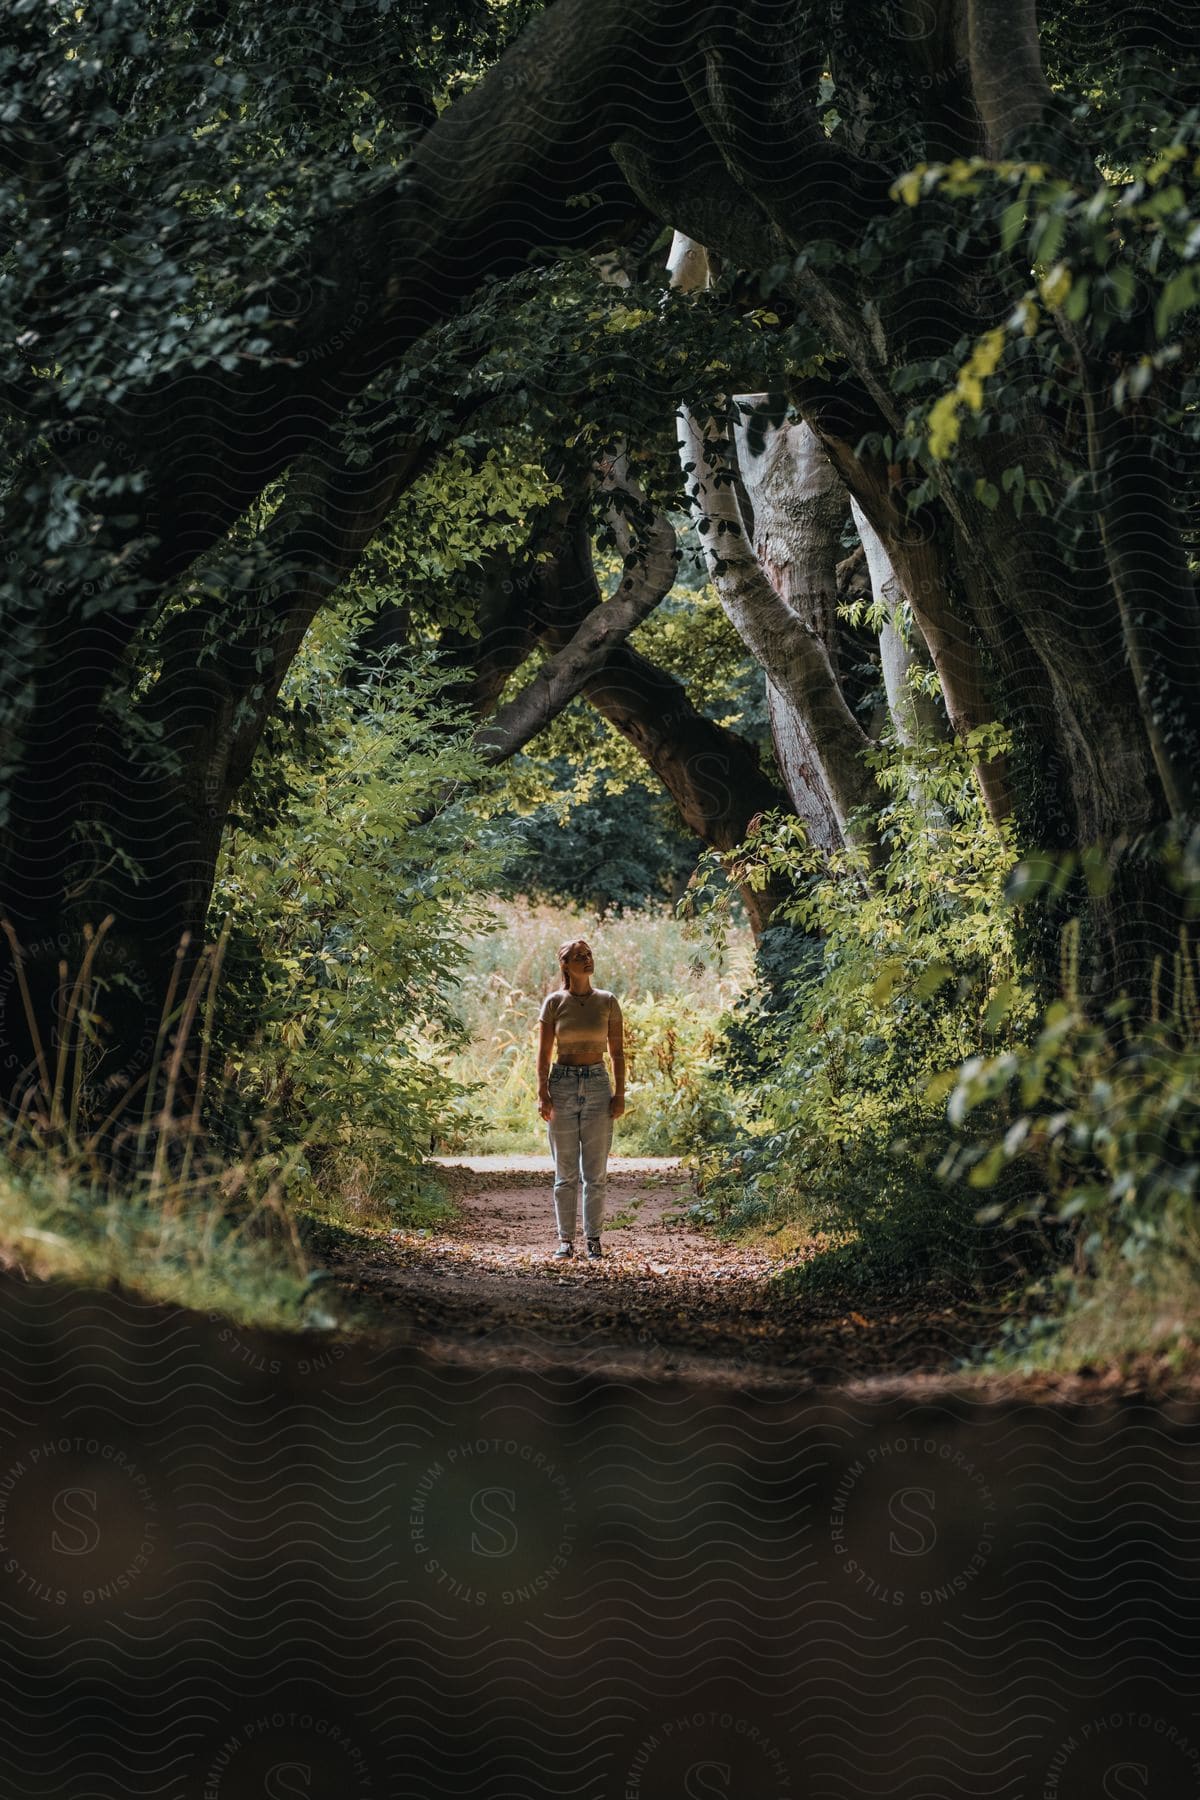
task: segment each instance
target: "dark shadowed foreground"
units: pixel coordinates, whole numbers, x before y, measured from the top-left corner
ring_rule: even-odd
[[[3,1792],[27,1800],[263,1800],[264,1796],[406,1797],[578,1795],[584,1800],[900,1796],[913,1800],[1135,1794],[1181,1800],[1200,1791],[1194,1706],[1199,1644],[1200,1409],[1191,1401],[1106,1398],[1066,1405],[937,1389],[743,1389],[671,1377],[614,1378],[572,1365],[514,1370],[437,1357],[409,1343],[241,1336],[223,1321],[7,1277],[0,1278],[6,1441],[0,1465],[0,1592],[6,1628]]]

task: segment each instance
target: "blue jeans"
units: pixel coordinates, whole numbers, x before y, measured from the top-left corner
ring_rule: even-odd
[[[573,1066],[555,1063],[548,1076],[553,1114],[547,1125],[550,1148],[555,1162],[554,1203],[559,1238],[572,1241],[575,1235],[579,1181],[582,1174],[584,1231],[587,1238],[600,1236],[606,1198],[607,1166],[614,1124],[609,1108],[612,1092],[605,1063]]]

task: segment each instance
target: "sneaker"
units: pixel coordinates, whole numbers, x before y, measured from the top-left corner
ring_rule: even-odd
[[[587,1255],[590,1260],[601,1259],[603,1253],[602,1251],[601,1240],[597,1237],[592,1237],[587,1239]]]
[[[560,1243],[558,1248],[554,1254],[555,1259],[562,1259],[570,1257],[574,1255],[573,1244],[569,1241],[564,1240]]]

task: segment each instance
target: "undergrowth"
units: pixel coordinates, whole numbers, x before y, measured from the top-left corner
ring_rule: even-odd
[[[291,1219],[269,1186],[255,1203],[236,1193],[228,1179],[201,1179],[157,1191],[91,1181],[65,1159],[57,1164],[43,1158],[37,1165],[0,1170],[0,1257],[6,1266],[40,1279],[59,1279],[86,1286],[118,1286],[149,1299],[203,1311],[217,1311],[241,1323],[264,1327],[322,1329],[335,1324],[302,1253]]]
[[[813,1288],[875,1282],[880,1276],[973,1281],[991,1257],[993,1246],[980,1230],[975,1197],[937,1177],[945,1145],[945,1095],[935,1083],[1030,1012],[1031,1001],[1019,975],[1002,883],[1016,859],[1008,836],[983,814],[967,754],[939,745],[935,750],[879,752],[877,777],[892,795],[879,824],[888,859],[873,875],[860,847],[827,856],[813,848],[796,818],[769,814],[734,859],[737,878],[752,884],[784,879],[795,896],[777,910],[759,948],[758,981],[733,1010],[713,1076],[737,1097],[727,1131],[696,1151],[697,1218],[727,1231],[802,1225],[828,1247],[793,1278]],[[707,912],[720,928],[720,897]]]
[[[1091,886],[1112,876],[1102,856],[1016,859],[1008,834],[984,818],[962,753],[882,754],[878,774],[894,796],[881,821],[891,858],[871,875],[860,851],[819,858],[794,819],[767,818],[737,854],[740,879],[789,876],[797,892],[758,947],[757,976],[727,1021],[713,1075],[739,1098],[732,1125],[694,1156],[700,1192],[693,1216],[723,1232],[808,1233],[818,1253],[788,1272],[789,1284],[822,1294],[867,1287],[904,1292],[925,1285],[1004,1296],[1010,1317],[991,1367],[1055,1367],[1158,1357],[1173,1369],[1200,1367],[1200,1233],[1200,961],[1193,922],[1200,914],[1200,837],[1163,853],[1182,916],[1177,954],[1156,964],[1149,1017],[1123,997],[1099,1013],[1081,987],[1078,920],[1068,920],[1061,937],[1060,994],[1045,1005],[1016,958],[1016,907],[1085,873]]]

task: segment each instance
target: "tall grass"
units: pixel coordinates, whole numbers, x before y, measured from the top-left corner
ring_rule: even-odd
[[[85,1286],[118,1285],[145,1298],[206,1311],[217,1310],[239,1322],[267,1328],[327,1327],[335,1322],[322,1305],[278,1182],[265,1184],[256,1200],[248,1204],[238,1190],[250,1172],[232,1168],[220,1174],[198,1168],[189,1179],[161,1182],[152,1201],[144,1184],[94,1179],[62,1157],[44,1156],[0,1163],[0,1266],[20,1269],[27,1276],[61,1279]]]
[[[450,1059],[450,1073],[477,1090],[444,1119],[437,1146],[440,1150],[482,1153],[547,1151],[546,1127],[537,1112],[537,1017],[544,995],[560,984],[557,947],[568,939],[586,936],[595,956],[594,985],[617,993],[625,1021],[627,1111],[614,1130],[613,1153],[656,1155],[686,1154],[706,1128],[705,1107],[713,1103],[701,1093],[700,1072],[714,1048],[720,1018],[753,977],[753,943],[748,928],[731,929],[724,950],[715,947],[697,926],[680,921],[666,908],[599,919],[572,909],[519,899],[495,904],[496,930],[472,940],[461,984],[453,1000],[470,1042]]]
[[[39,1029],[26,980],[23,949],[7,919],[0,926],[8,941],[34,1054],[22,1084],[0,1116],[0,1265],[89,1285],[117,1283],[148,1298],[221,1311],[240,1321],[262,1325],[328,1325],[334,1322],[318,1307],[303,1311],[314,1285],[285,1195],[297,1160],[272,1153],[264,1136],[243,1142],[237,1160],[214,1158],[201,1120],[212,1051],[213,1003],[226,944],[225,936],[188,957],[189,939],[183,936],[166,992],[147,1070],[109,1105],[93,1079],[103,1060],[102,982],[96,975],[97,954],[113,921],[110,915],[96,930],[84,927],[84,953],[74,974],[61,962],[59,1010],[50,1036]]]

